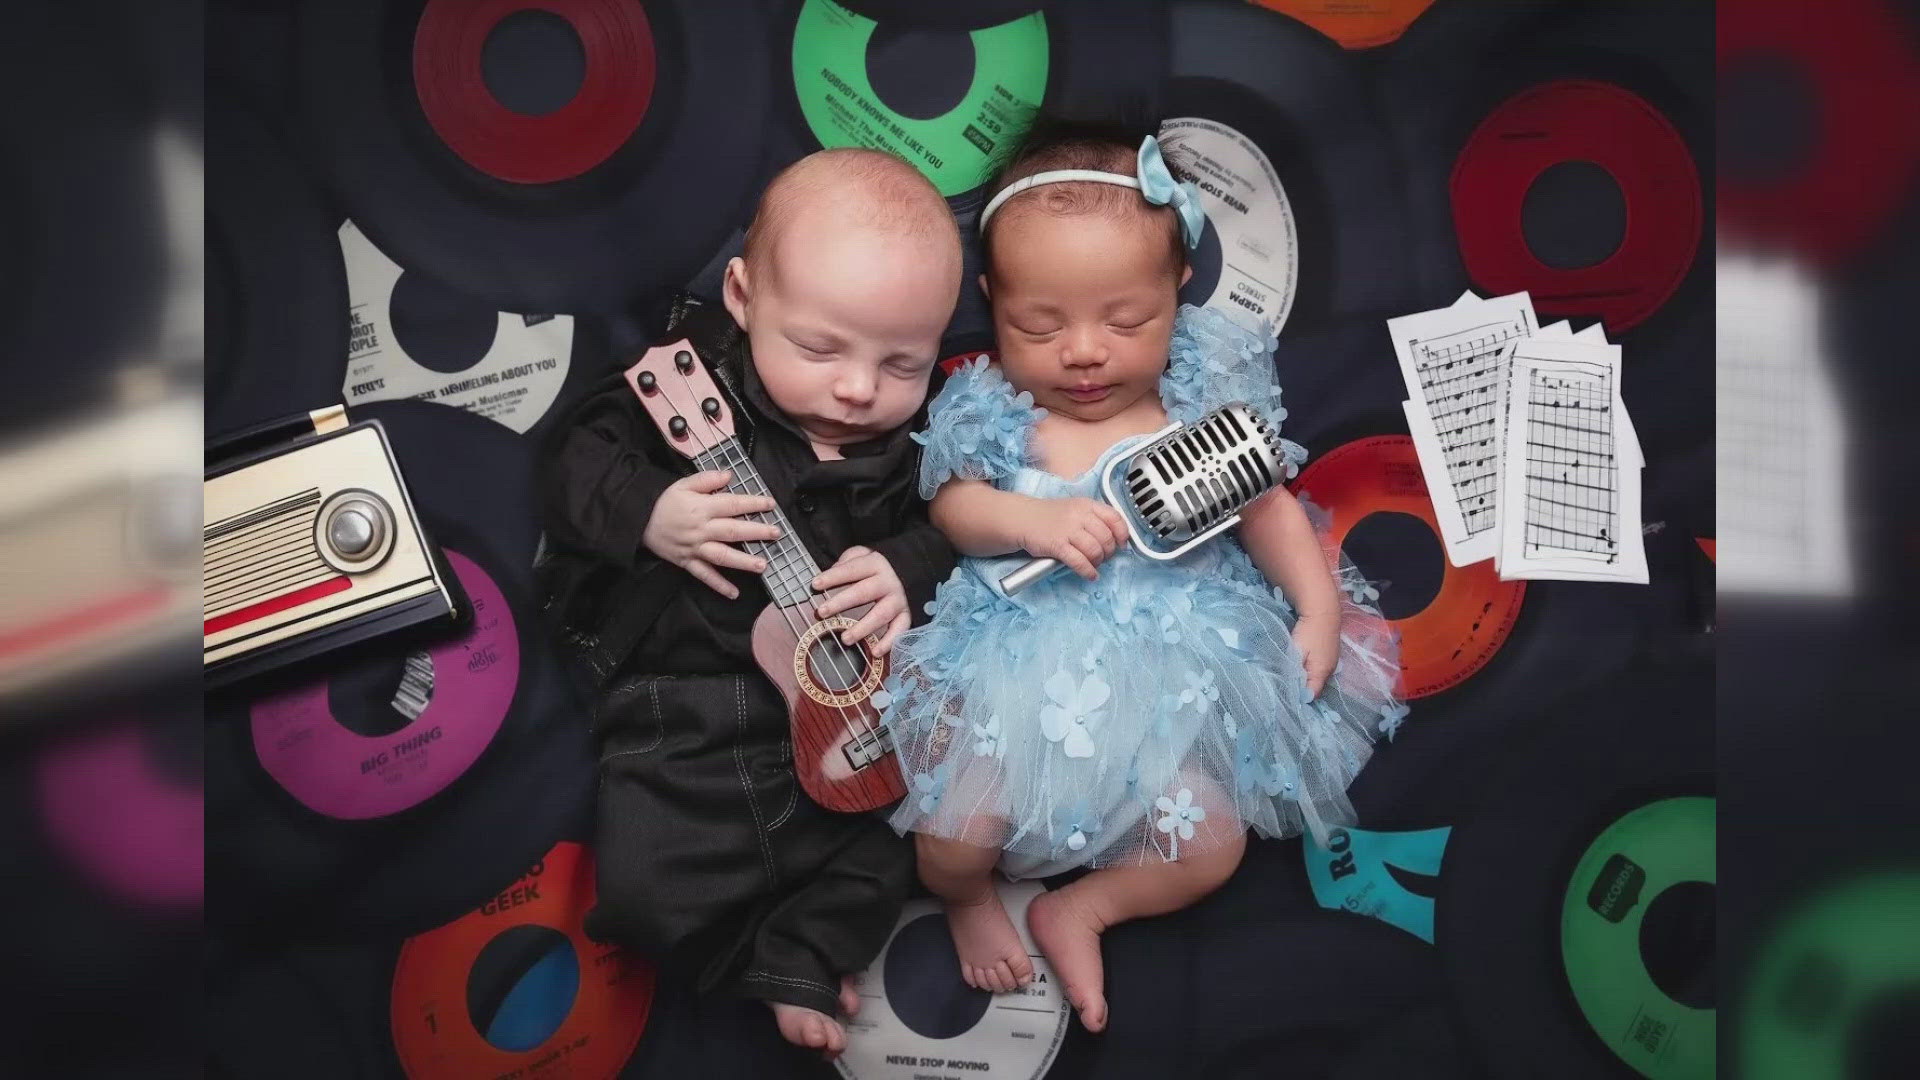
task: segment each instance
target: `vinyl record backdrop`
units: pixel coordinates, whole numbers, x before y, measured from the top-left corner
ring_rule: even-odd
[[[831,1069],[781,1045],[761,1006],[693,996],[687,974],[607,951],[579,930],[591,893],[593,759],[583,711],[556,673],[527,592],[539,537],[527,480],[534,443],[574,395],[648,344],[676,290],[712,294],[767,178],[821,146],[877,146],[912,161],[945,193],[969,246],[969,282],[944,344],[948,356],[992,348],[972,235],[991,160],[1035,106],[1090,116],[1117,105],[1159,113],[1171,164],[1201,187],[1210,219],[1183,300],[1280,325],[1276,375],[1288,394],[1287,432],[1314,454],[1295,487],[1321,510],[1402,631],[1410,715],[1353,786],[1362,827],[1315,843],[1258,841],[1229,885],[1192,910],[1115,929],[1105,943],[1113,1025],[1097,1038],[1071,1023],[1046,1076],[1711,1076],[1714,1064],[1710,611],[1711,467],[1712,7],[1706,4],[1445,0],[952,0],[215,0],[207,15],[208,431],[338,402],[384,421],[425,512],[483,615],[464,636],[217,704],[206,729],[210,1068],[221,1077],[629,1077],[830,1075]],[[1647,454],[1650,586],[1499,582],[1487,567],[1449,568],[1405,425],[1385,318],[1448,304],[1469,287],[1484,295],[1528,289],[1543,316],[1601,323],[1624,348],[1627,399]],[[935,1004],[891,1001],[893,1015],[942,1017],[909,1037],[958,1059],[969,1045],[947,1020],[985,1015],[958,988]]]

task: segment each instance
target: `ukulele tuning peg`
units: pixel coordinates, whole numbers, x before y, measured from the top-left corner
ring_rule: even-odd
[[[690,374],[693,368],[693,354],[686,350],[680,350],[675,353],[674,360],[677,369],[683,374]]]
[[[646,394],[650,395],[658,391],[658,383],[657,378],[652,371],[642,371],[637,378],[637,382],[641,391]]]
[[[676,439],[685,438],[688,432],[688,423],[682,416],[674,416],[669,423],[669,432]]]
[[[708,419],[717,419],[721,411],[720,402],[715,398],[710,397],[703,400],[701,405],[702,411]]]

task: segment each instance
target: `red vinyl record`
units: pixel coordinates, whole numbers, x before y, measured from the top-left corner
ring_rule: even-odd
[[[1796,252],[1824,261],[1848,255],[1870,240],[1914,189],[1920,166],[1920,64],[1914,43],[1917,27],[1881,0],[1830,0],[1811,10],[1791,4],[1736,4],[1722,10],[1716,26],[1716,59],[1720,82],[1723,152],[1716,175],[1718,204],[1730,234],[1787,243]],[[1806,130],[1796,130],[1793,101],[1777,96],[1782,92],[1801,98]]]
[[[1350,50],[1361,50],[1386,45],[1398,39],[1432,4],[1434,0],[1252,0],[1259,5],[1279,12],[1310,26]]]
[[[1482,291],[1497,295],[1527,290],[1541,315],[1598,316],[1615,335],[1640,323],[1666,303],[1693,266],[1703,231],[1701,185],[1693,157],[1672,122],[1647,100],[1613,83],[1571,78],[1539,84],[1514,95],[1489,113],[1468,139],[1454,163],[1449,190],[1461,258],[1470,277]],[[1586,163],[1603,169],[1618,186],[1624,205],[1624,235],[1614,252],[1590,266],[1556,267],[1544,262],[1529,244],[1521,213],[1530,189],[1548,169],[1564,163]]]
[[[401,949],[392,978],[391,1019],[395,1050],[409,1080],[515,1076],[530,1080],[589,1080],[614,1077],[627,1062],[644,1029],[654,993],[652,966],[585,935],[581,922],[595,899],[593,858],[583,845],[565,840],[491,900],[453,922],[409,939]]]
[[[1413,614],[1391,619],[1400,637],[1401,680],[1397,691],[1408,700],[1431,696],[1467,681],[1498,652],[1511,633],[1527,589],[1524,582],[1500,582],[1490,560],[1465,567],[1443,566],[1439,588],[1430,601]],[[1438,536],[1438,525],[1410,436],[1384,435],[1360,439],[1333,449],[1309,465],[1290,486],[1295,493],[1330,515],[1328,542],[1343,546],[1356,525],[1375,513],[1399,513],[1418,519]],[[1361,570],[1371,578],[1393,568],[1362,565]]]
[[[653,95],[657,65],[653,30],[642,5],[614,0],[427,0],[414,37],[412,58],[415,89],[427,120],[449,148],[475,169],[501,180],[525,184],[549,183],[576,177],[603,163],[627,141],[645,118]],[[562,107],[542,115],[531,115],[505,106],[488,87],[483,75],[483,55],[491,35],[505,18],[524,11],[544,11],[563,19],[578,38],[583,52],[584,72],[578,91]]]

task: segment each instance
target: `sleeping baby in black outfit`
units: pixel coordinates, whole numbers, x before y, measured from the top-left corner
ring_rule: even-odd
[[[914,880],[913,849],[877,815],[829,813],[809,800],[794,775],[787,705],[751,654],[751,625],[770,599],[758,575],[762,560],[734,545],[777,538],[777,528],[746,517],[772,508],[773,500],[727,491],[727,472],[699,472],[669,447],[625,381],[616,376],[574,410],[542,453],[549,554],[543,566],[549,611],[592,684],[602,770],[596,839],[600,898],[586,929],[646,955],[679,950],[702,959],[701,988],[725,986],[768,1002],[786,1039],[834,1055],[846,1045],[838,1016],[858,1009],[847,980],[878,955]],[[957,299],[962,267],[958,234],[945,201],[924,177],[900,159],[871,150],[835,149],[808,156],[776,177],[761,199],[743,254],[726,268],[723,311],[681,303],[665,341],[689,338],[728,397],[752,462],[818,564],[821,617],[871,605],[844,636],[887,651],[954,568],[955,555],[914,490],[919,449],[908,433],[923,426],[941,336]]]

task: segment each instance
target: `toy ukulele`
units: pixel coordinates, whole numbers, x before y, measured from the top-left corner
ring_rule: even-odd
[[[906,792],[888,734],[871,699],[886,677],[886,659],[871,654],[869,645],[844,646],[837,633],[853,626],[869,605],[824,619],[816,619],[811,581],[821,571],[779,507],[772,512],[744,516],[779,527],[782,536],[772,541],[742,542],[740,547],[766,559],[761,576],[772,602],[754,622],[751,641],[756,664],[777,684],[790,709],[795,771],[804,790],[819,805],[835,812],[873,810],[897,800]],[[735,434],[732,410],[686,339],[650,349],[624,375],[671,446],[703,470],[732,470],[728,491],[765,497],[771,495]]]

